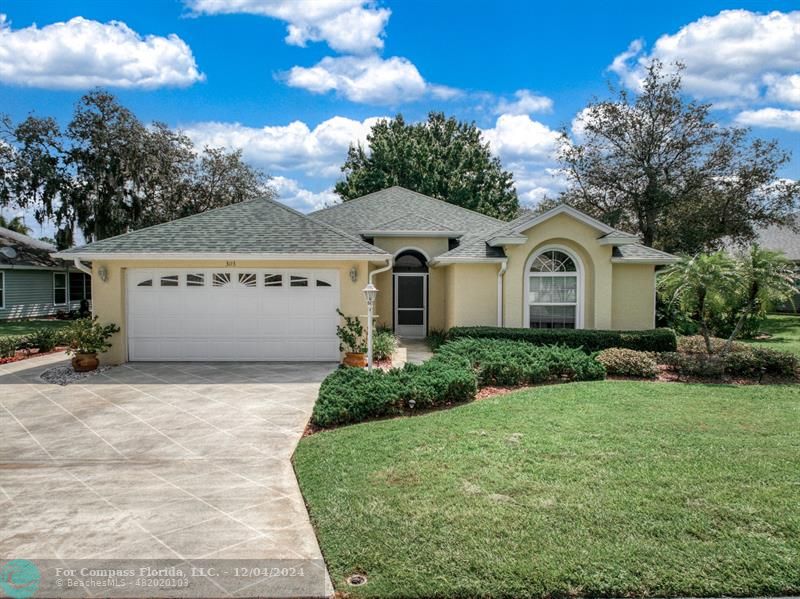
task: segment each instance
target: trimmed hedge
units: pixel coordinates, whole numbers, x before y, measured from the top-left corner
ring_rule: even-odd
[[[661,361],[680,374],[688,376],[709,377],[717,377],[723,374],[752,378],[759,378],[763,375],[768,375],[787,378],[796,377],[800,366],[798,357],[791,353],[766,348],[750,347],[740,343],[736,348],[723,356],[718,354],[696,353],[667,353],[661,354]]]
[[[479,385],[497,384],[508,385],[530,384],[556,380],[595,380],[605,378],[605,368],[582,350],[561,346],[541,347],[525,342],[485,339],[464,339],[447,343],[428,361],[420,365],[408,364],[403,368],[387,371],[375,370],[371,373],[359,368],[340,368],[323,381],[312,415],[312,423],[322,428],[406,413],[409,408],[424,409],[472,400]]]
[[[605,370],[602,365],[579,349],[562,346],[539,346],[524,342],[495,339],[479,339],[467,338],[446,343],[439,350],[434,359],[455,361],[466,357],[477,374],[479,384],[515,385],[540,383],[550,380],[596,380],[604,378]]]
[[[456,340],[466,338],[499,339],[528,342],[537,345],[559,345],[581,349],[588,354],[614,347],[653,352],[674,352],[677,348],[677,339],[674,330],[665,328],[636,331],[624,331],[577,329],[536,329],[493,327],[453,327],[448,332],[448,340]]]
[[[474,399],[477,388],[476,378],[467,361],[463,359],[459,361],[430,360],[422,365],[407,365],[402,369],[394,369],[388,372],[375,370],[371,373],[359,368],[339,368],[321,383],[319,395],[312,414],[312,423],[317,426],[328,427],[401,414],[414,403],[414,407],[426,408]]]
[[[613,375],[644,378],[656,378],[659,372],[659,368],[653,353],[649,352],[643,352],[622,348],[609,348],[598,353],[595,359],[599,362],[604,365],[608,374]]]

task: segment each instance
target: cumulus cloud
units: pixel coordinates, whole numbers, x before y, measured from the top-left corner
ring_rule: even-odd
[[[755,110],[748,110],[740,112],[735,119],[737,123],[749,126],[786,129],[792,131],[796,131],[800,132],[800,110],[787,110],[771,107]]]
[[[122,22],[114,21],[103,23],[78,17],[39,28],[35,25],[13,30],[5,14],[0,14],[0,82],[33,87],[65,89],[77,89],[95,86],[150,89],[167,86],[187,86],[203,79],[190,47],[174,33],[165,37],[152,35],[141,36]]]
[[[303,121],[294,121],[286,125],[267,126],[258,128],[230,122],[201,122],[186,126],[182,130],[199,146],[224,147],[230,149],[241,149],[246,159],[271,174],[299,171],[314,177],[333,177],[339,174],[339,169],[345,159],[350,143],[366,144],[366,137],[373,125],[383,117],[373,117],[362,121],[336,116],[320,123],[312,129]]]
[[[329,205],[339,202],[342,199],[330,189],[319,192],[313,192],[303,188],[299,182],[293,179],[280,176],[276,176],[271,179],[270,184],[276,190],[278,199],[283,203],[295,209],[305,213],[320,209]]]
[[[414,64],[402,57],[383,58],[373,55],[364,57],[356,56],[326,57],[312,67],[295,66],[284,76],[288,85],[317,93],[335,92],[353,102],[381,105],[392,105],[416,100],[427,94],[440,98],[448,99],[457,95],[458,91],[444,86],[432,85],[425,81]]]
[[[504,160],[515,161],[522,159],[535,162],[548,162],[554,159],[560,134],[543,123],[533,120],[527,115],[521,115],[503,114],[498,117],[493,128],[483,130],[483,136],[490,144],[491,149]]]
[[[553,102],[550,98],[526,89],[520,89],[514,93],[514,100],[509,100],[502,98],[498,101],[495,111],[496,114],[505,114],[522,115],[540,112],[551,112],[553,108]]]
[[[608,69],[617,73],[628,86],[635,89],[641,82],[646,64],[654,57],[668,64],[677,61],[686,64],[683,80],[685,90],[696,97],[716,102],[723,106],[740,105],[767,98],[794,103],[800,102],[800,51],[800,11],[762,14],[745,10],[725,10],[714,16],[703,17],[683,27],[675,33],[661,36],[648,53],[641,40],[634,41],[627,50],[616,57]]]
[[[303,47],[309,42],[326,42],[333,50],[344,53],[361,54],[382,48],[384,30],[391,14],[390,9],[377,7],[374,2],[362,0],[311,0],[307,1],[291,0],[185,0],[185,4],[197,14],[225,14],[244,13],[261,15],[278,19],[287,22],[286,43]]]
[[[310,211],[339,200],[330,187],[341,174],[341,169],[350,143],[359,143],[367,147],[367,135],[376,122],[391,118],[384,116],[371,117],[362,121],[336,116],[322,122],[312,128],[302,121],[294,121],[288,124],[253,127],[231,122],[203,122],[184,126],[183,131],[199,146],[223,147],[242,150],[245,159],[274,176],[272,183],[278,191],[280,200],[301,211]],[[483,136],[490,144],[491,150],[503,160],[505,168],[513,172],[520,200],[525,205],[534,205],[545,196],[554,197],[565,187],[565,180],[554,159],[559,133],[525,115],[500,115],[492,128],[482,130]],[[324,191],[309,191],[308,187],[315,187]]]

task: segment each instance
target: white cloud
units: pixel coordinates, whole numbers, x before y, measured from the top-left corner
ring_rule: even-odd
[[[270,184],[277,192],[279,201],[295,209],[305,213],[320,209],[324,207],[340,201],[340,197],[330,189],[325,190],[321,192],[312,192],[302,187],[296,180],[280,176],[272,177]]]
[[[295,66],[286,75],[286,81],[290,86],[305,89],[314,93],[336,92],[353,102],[386,105],[390,105],[417,100],[427,93],[441,97],[458,93],[450,88],[428,84],[423,78],[414,64],[402,57],[393,57],[386,59],[374,55],[363,57],[350,56],[336,57],[326,57],[312,67]]]
[[[287,23],[286,43],[303,47],[309,42],[325,42],[334,50],[345,53],[361,54],[382,48],[384,30],[391,14],[389,9],[376,7],[374,2],[361,0],[185,0],[185,4],[196,13],[209,14],[223,14],[244,13],[261,15],[279,19]]]
[[[152,35],[142,36],[120,21],[103,23],[78,17],[39,28],[35,25],[20,29],[12,29],[5,15],[0,14],[0,82],[33,87],[70,89],[100,86],[127,88],[154,88],[166,86],[187,86],[203,79],[190,47],[174,33],[165,37]]]
[[[740,112],[735,119],[737,123],[749,126],[786,129],[787,130],[800,132],[800,110],[787,110],[770,107],[756,110],[748,110]]]
[[[764,78],[768,86],[768,95],[771,100],[800,106],[800,73],[786,76],[775,76],[771,75]]]
[[[534,207],[545,198],[556,198],[568,185],[568,181],[562,170],[554,166],[529,169],[523,162],[507,165],[514,174],[518,195],[521,205],[528,207]]]
[[[183,131],[200,147],[204,145],[242,150],[246,160],[274,176],[272,182],[278,191],[280,200],[301,211],[311,211],[339,199],[330,189],[334,181],[341,176],[340,168],[344,161],[350,143],[359,143],[367,147],[366,136],[377,121],[390,117],[375,116],[361,121],[337,116],[320,123],[312,128],[302,121],[295,121],[285,125],[250,127],[238,123],[214,122],[196,123],[183,127]],[[505,168],[513,172],[520,200],[524,205],[534,205],[545,196],[554,197],[565,187],[564,178],[553,159],[560,133],[525,115],[501,115],[497,119],[494,127],[482,131],[493,152],[502,158]],[[306,179],[313,179],[325,191],[316,192],[307,190]]]
[[[494,128],[483,130],[483,136],[490,143],[491,149],[504,160],[512,161],[523,159],[527,161],[542,162],[553,161],[560,134],[542,123],[533,120],[527,115],[519,115],[503,114],[498,117]]]
[[[553,101],[548,97],[536,93],[526,89],[520,89],[514,93],[515,100],[508,100],[501,98],[498,102],[494,112],[497,114],[504,114],[523,115],[538,112],[551,112],[553,108]]]
[[[683,27],[675,33],[661,36],[649,52],[644,52],[644,44],[639,40],[633,42],[626,51],[616,57],[608,69],[618,74],[628,86],[635,89],[642,80],[645,65],[652,58],[657,58],[668,64],[679,60],[686,65],[683,80],[685,90],[696,97],[717,102],[721,105],[741,104],[771,98],[787,102],[800,102],[798,75],[800,68],[800,11],[784,13],[778,11],[762,14],[744,10],[725,10],[714,16],[703,17]]]
[[[366,143],[366,137],[373,125],[383,117],[373,117],[362,121],[336,116],[321,123],[312,129],[303,121],[293,121],[287,125],[267,126],[259,128],[228,122],[200,122],[182,128],[198,147],[207,146],[241,149],[246,159],[271,174],[299,171],[314,177],[336,177],[344,161],[350,143]]]

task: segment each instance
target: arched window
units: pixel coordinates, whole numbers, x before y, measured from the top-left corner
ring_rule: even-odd
[[[405,250],[396,256],[393,269],[394,273],[426,273],[428,270],[425,257],[419,252],[415,250]]]
[[[579,259],[560,249],[546,249],[533,256],[526,273],[526,290],[528,317],[528,326],[532,328],[580,328],[582,324],[580,305],[582,289],[582,269]]]

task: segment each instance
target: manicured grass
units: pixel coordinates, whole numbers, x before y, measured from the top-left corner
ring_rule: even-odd
[[[65,320],[37,319],[31,319],[29,320],[5,321],[0,321],[0,336],[8,336],[27,335],[38,329],[45,328],[61,329],[69,325],[71,321]]]
[[[800,590],[800,391],[797,386],[728,386],[603,381],[545,386],[421,416],[366,423],[303,438],[295,454],[295,467],[335,586],[358,597],[397,597],[694,596],[799,594]],[[349,588],[343,580],[353,572],[366,573],[368,585]]]
[[[762,328],[762,332],[772,335],[769,339],[761,340],[743,340],[746,342],[756,345],[784,351],[788,351],[800,355],[800,316],[792,315],[770,315]]]

